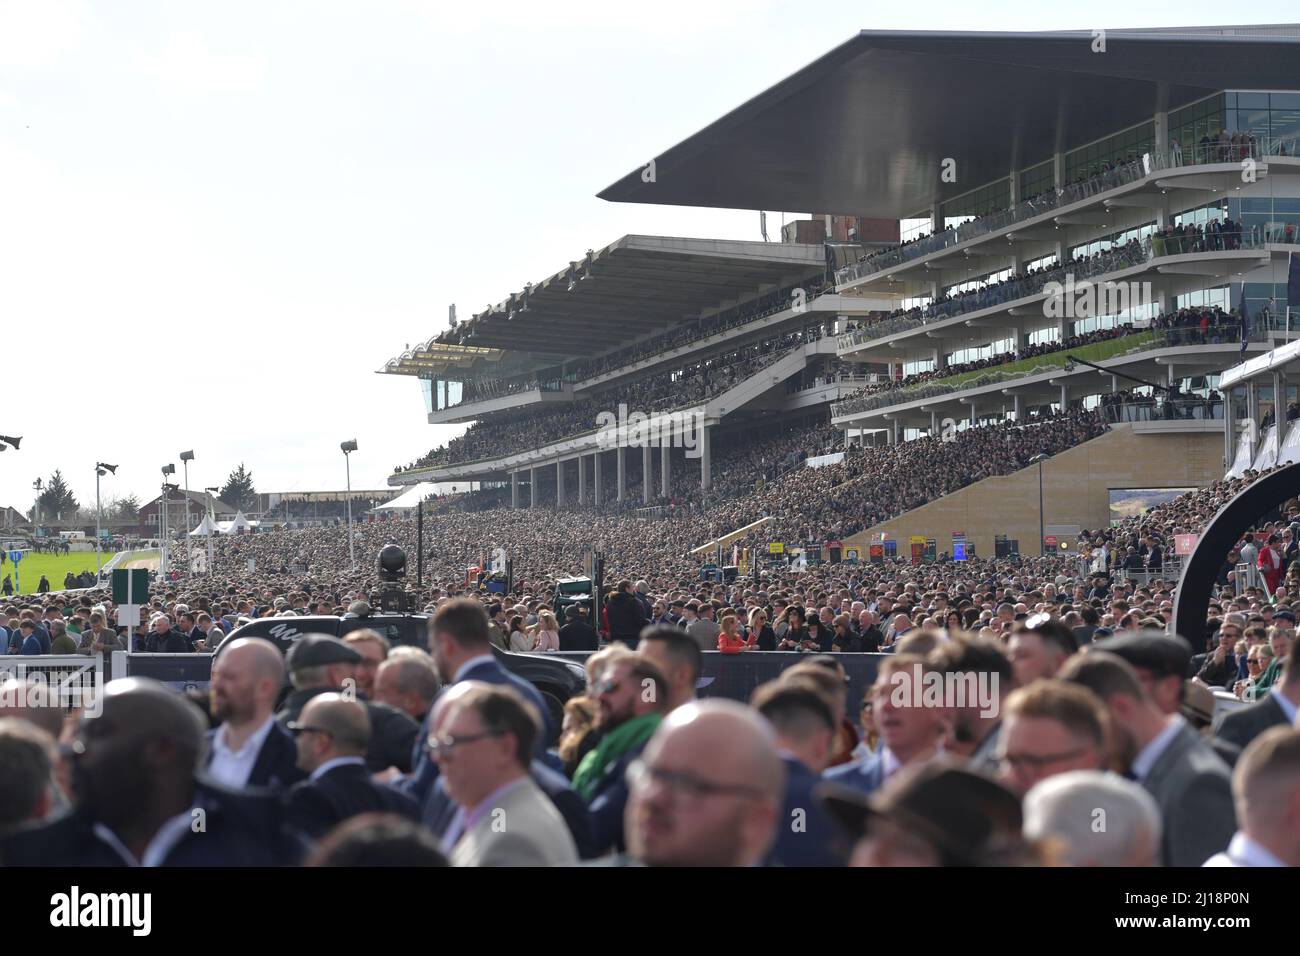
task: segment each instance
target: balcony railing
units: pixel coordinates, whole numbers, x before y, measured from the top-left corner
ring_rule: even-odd
[[[957,382],[936,381],[859,396],[832,404],[832,417],[836,418],[926,399],[948,396],[969,390],[1069,369],[1069,348],[1045,356],[1031,368],[1003,371],[994,367],[973,378],[964,378]],[[1132,347],[1111,357],[1115,359],[1161,348],[1240,342],[1241,338],[1241,324],[1236,320],[1202,329],[1196,328],[1157,329],[1134,333]],[[1267,341],[1274,330],[1270,325],[1257,324],[1250,331],[1248,341]]]
[[[1067,274],[1073,275],[1076,280],[1090,278],[1144,263],[1151,257],[1149,243],[1137,247],[1125,246],[1092,258],[1082,259],[1021,279],[974,291],[959,298],[936,304],[919,311],[873,323],[839,337],[837,344],[840,351],[958,315],[983,309],[1041,293],[1044,287],[1053,281],[1063,282]]]
[[[997,211],[838,270],[835,276],[836,287],[840,287],[864,277],[957,245],[1078,202],[1089,199],[1139,180],[1156,171],[1200,165],[1238,162],[1249,157],[1263,162],[1270,156],[1296,155],[1296,141],[1260,139],[1250,148],[1240,144],[1181,147],[1146,153],[1140,158],[1117,166],[1081,182],[1070,184],[1025,200],[1008,209]]]
[[[1223,420],[1224,406],[1222,398],[1213,399],[1194,397],[1172,398],[1162,396],[1143,399],[1138,397],[1126,402],[1110,404],[1103,403],[1099,408],[1104,420],[1110,423],[1187,420]]]

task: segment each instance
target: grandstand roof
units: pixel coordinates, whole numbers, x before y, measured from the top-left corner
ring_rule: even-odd
[[[1105,31],[1105,52],[1093,52],[1093,32],[1007,33],[865,31],[655,158],[654,182],[643,181],[641,166],[598,194],[611,201],[749,209],[822,210],[877,217],[905,218],[1023,168],[1153,117],[1154,113],[1226,89],[1300,89],[1300,25]],[[942,162],[956,160],[956,183],[941,183]]]
[[[389,361],[381,371],[402,374],[429,374],[479,358],[498,359],[502,350],[543,352],[577,356],[599,353],[658,332],[715,308],[724,308],[769,290],[801,281],[824,272],[824,252],[821,245],[774,243],[627,235],[599,251],[591,250],[562,270]]]

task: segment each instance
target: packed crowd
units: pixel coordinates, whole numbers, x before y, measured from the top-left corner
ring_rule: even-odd
[[[1079,253],[1066,265],[1051,262],[1015,273],[999,273],[997,278],[946,293],[922,306],[899,310],[882,317],[860,322],[854,334],[858,341],[866,341],[910,329],[937,320],[989,307],[1039,293],[1051,282],[1065,282],[1068,274],[1076,279],[1099,276],[1144,261],[1146,254],[1143,244],[1134,239],[1090,253]]]
[[[616,572],[599,621],[576,610],[554,618],[552,578],[517,574],[511,594],[486,596],[464,582],[418,590],[431,616],[426,646],[392,647],[374,631],[300,638],[287,655],[261,639],[227,641],[215,661],[210,692],[185,698],[141,677],[119,683],[96,718],[66,719],[59,707],[12,707],[0,693],[1,858],[10,865],[510,865],[915,866],[919,865],[1190,866],[1300,865],[1300,835],[1290,823],[1300,784],[1300,669],[1292,665],[1300,584],[1300,502],[1288,500],[1239,542],[1210,598],[1204,638],[1196,646],[1169,634],[1175,583],[1161,575],[1175,534],[1195,531],[1255,474],[1182,496],[1108,529],[1082,532],[1077,556],[776,568],[729,582],[701,580],[695,561],[660,562],[647,548],[605,552]],[[337,561],[304,575],[186,580],[153,594],[156,628],[210,647],[250,617],[368,611],[376,582]],[[0,621],[36,642],[54,634],[91,654],[116,647],[107,593],[29,598]],[[561,721],[531,685],[501,667],[491,651],[585,649],[586,692],[568,700]],[[745,700],[697,696],[702,676],[721,667],[722,656],[787,651],[790,658]],[[202,808],[207,825],[158,838],[163,824]],[[1215,689],[1239,696],[1241,707],[1213,721]],[[366,547],[387,538],[392,527],[362,525]],[[868,672],[849,659],[868,650],[884,654]],[[1105,807],[1108,827],[1099,832],[1083,808]],[[553,563],[587,543],[574,540],[547,553]],[[271,531],[232,543],[254,549]]]
[[[1212,219],[1203,224],[1187,223],[1181,226],[1171,225],[1155,231],[1152,235],[1152,251],[1154,256],[1200,252],[1234,250],[1242,247],[1243,235],[1242,223],[1233,221],[1225,215],[1222,219]]]
[[[671,865],[1300,865],[1298,835],[1258,807],[1300,790],[1300,733],[1290,728],[1300,699],[1300,668],[1291,666],[1300,589],[1300,501],[1286,501],[1225,555],[1198,645],[1166,635],[1176,594],[1171,563],[1176,535],[1195,532],[1259,474],[1214,483],[1106,528],[1081,532],[1074,552],[1040,557],[755,567],[730,582],[704,578],[692,547],[764,515],[774,522],[740,546],[839,538],[889,515],[1100,434],[1098,417],[1078,411],[1034,424],[985,426],[939,440],[846,450],[840,464],[798,468],[805,457],[835,445],[835,430],[815,420],[770,442],[738,442],[719,462],[721,493],[659,517],[543,509],[460,511],[449,497],[426,518],[425,579],[402,586],[431,616],[427,646],[392,646],[376,631],[300,638],[287,655],[262,639],[225,640],[244,621],[315,613],[366,617],[380,597],[374,569],[349,570],[347,535],[338,528],[280,529],[218,538],[216,572],[155,583],[140,628],[118,630],[107,591],[30,595],[0,606],[0,637],[14,654],[100,655],[126,646],[145,652],[205,653],[220,645],[209,692],[182,696],[140,677],[119,684],[98,717],[74,721],[56,707],[9,707],[15,684],[0,686],[0,758],[11,770],[0,783],[0,860],[15,865],[573,865],[579,863]],[[556,710],[491,656],[497,651],[585,652],[586,691]],[[790,654],[747,701],[696,697],[711,652]],[[556,580],[581,573],[586,551],[601,553],[610,587],[598,616],[573,607],[557,615]],[[358,524],[356,550],[366,556],[395,541],[415,557],[414,521],[402,518]],[[898,691],[956,675],[980,694],[928,704]],[[474,574],[500,546],[514,563],[509,593],[487,594]],[[157,840],[160,823],[201,807],[207,830]],[[1107,839],[1079,825],[1076,806],[1107,807]],[[1238,698],[1241,709],[1212,723],[1215,691]],[[93,743],[104,758],[70,776],[69,760]],[[848,659],[866,651],[887,654],[868,673]],[[510,815],[508,838],[489,824],[497,808]],[[171,759],[142,759],[156,736]],[[805,826],[788,827],[792,810],[804,810]]]

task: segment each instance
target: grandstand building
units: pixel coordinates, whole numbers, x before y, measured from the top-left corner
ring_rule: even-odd
[[[430,422],[477,421],[466,438],[393,475],[390,484],[471,478],[512,506],[639,500],[646,506],[675,500],[686,472],[704,489],[732,470],[753,470],[766,480],[825,451],[951,436],[971,428],[1096,409],[1110,433],[1017,474],[985,481],[863,530],[861,541],[920,536],[944,541],[958,529],[988,555],[997,536],[1016,536],[1025,551],[1108,522],[1112,490],[1203,485],[1268,447],[1266,417],[1296,395],[1281,374],[1260,385],[1221,379],[1225,369],[1300,336],[1300,302],[1287,302],[1288,266],[1300,243],[1300,27],[1265,26],[1021,34],[864,32],[656,158],[654,177],[635,170],[599,194],[612,201],[757,209],[834,210],[770,244],[628,236],[389,362],[382,372],[421,377]],[[671,450],[609,442],[598,417],[628,408],[680,440]],[[743,449],[758,436],[809,425],[820,444],[756,468]]]

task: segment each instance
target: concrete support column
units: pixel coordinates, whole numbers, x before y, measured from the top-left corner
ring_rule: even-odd
[[[1068,386],[1063,382],[1060,387],[1060,407],[1062,412],[1068,411],[1069,407]]]
[[[949,366],[946,351],[942,345],[934,349],[934,360],[936,369],[945,369]]]
[[[1024,404],[1024,398],[1022,393],[1016,392],[1013,396],[1013,420],[1019,423],[1023,421],[1025,417]]]
[[[940,206],[937,202],[930,207],[931,231],[932,234],[941,231],[943,227],[942,215]]]
[[[1224,455],[1225,462],[1224,469],[1230,468],[1234,458],[1236,441],[1235,408],[1230,389],[1223,389],[1224,427],[1225,450]]]
[[[602,480],[601,453],[598,451],[593,454],[593,501],[596,506],[602,505]]]
[[[978,423],[977,406],[975,402],[971,400],[970,421],[971,427],[977,427]]]
[[[1177,380],[1176,363],[1170,362],[1167,367],[1167,384],[1172,386]]]
[[[616,500],[620,502],[624,501],[626,496],[626,447],[620,444],[616,450]]]
[[[1119,391],[1119,380],[1118,376],[1113,374],[1110,376],[1111,386],[1111,393],[1114,394]]]
[[[931,409],[930,416],[930,436],[933,437],[937,435],[939,430],[939,423],[937,411]]]
[[[643,503],[647,505],[651,502],[651,481],[652,459],[652,449],[648,442],[642,447]]]
[[[511,508],[515,509],[519,507],[519,495],[518,472],[510,472],[511,499]]]
[[[537,469],[534,467],[529,469],[530,477],[530,508],[537,508],[537,488],[538,484],[537,477]]]
[[[670,497],[671,477],[671,446],[667,444],[663,444],[660,448],[660,475],[661,497],[666,498]]]
[[[1157,154],[1166,154],[1169,145],[1168,111],[1157,111],[1153,118],[1154,148]]]
[[[565,485],[564,462],[560,461],[556,463],[556,478],[557,482],[556,497],[557,506],[562,506],[565,502]]]
[[[1065,161],[1063,152],[1058,151],[1053,154],[1053,173],[1055,185],[1058,189],[1065,185]]]
[[[1255,380],[1249,380],[1246,386],[1246,397],[1247,419],[1250,423],[1251,428],[1257,429],[1259,424],[1258,392],[1258,388]]]
[[[1284,428],[1286,416],[1286,388],[1285,377],[1279,372],[1275,372],[1272,377],[1273,381],[1273,400],[1274,418],[1278,428],[1278,437],[1279,443],[1285,437]]]
[[[1018,170],[1012,169],[1009,174],[1009,198],[1011,207],[1017,205],[1020,201],[1020,178]]]
[[[587,496],[587,487],[585,461],[585,457],[580,455],[577,459],[578,471],[578,503],[583,506],[586,502]]]
[[[711,489],[711,431],[707,425],[700,425],[699,446],[701,466],[701,489],[706,490]]]

